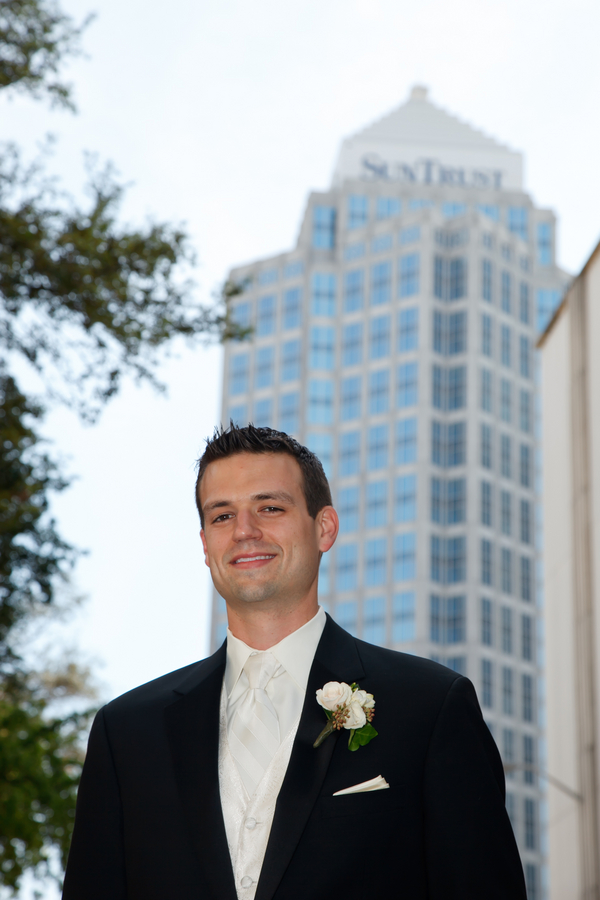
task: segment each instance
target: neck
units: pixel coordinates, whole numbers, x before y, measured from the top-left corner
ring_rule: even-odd
[[[280,611],[274,610],[252,610],[244,609],[242,616],[238,610],[228,607],[228,626],[234,636],[256,650],[267,650],[300,628],[314,617],[318,610],[318,604],[316,600],[309,605],[303,605],[293,610]]]

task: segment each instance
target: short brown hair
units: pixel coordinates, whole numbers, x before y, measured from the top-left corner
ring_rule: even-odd
[[[216,428],[212,437],[206,439],[207,447],[197,463],[196,500],[202,527],[204,527],[204,518],[200,500],[200,485],[209,463],[241,453],[286,453],[294,458],[299,465],[302,475],[302,486],[309,515],[314,518],[322,508],[332,504],[330,487],[321,462],[315,454],[286,433],[267,427],[256,427],[251,424],[241,427],[231,421],[228,427]]]

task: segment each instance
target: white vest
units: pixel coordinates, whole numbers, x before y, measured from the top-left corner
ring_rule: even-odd
[[[227,733],[227,694],[223,685],[220,708],[219,759],[218,765],[220,796],[227,838],[237,893],[239,900],[253,900],[256,890],[270,834],[276,803],[287,769],[300,718],[300,715],[284,738],[264,774],[253,796],[249,797],[229,748]]]

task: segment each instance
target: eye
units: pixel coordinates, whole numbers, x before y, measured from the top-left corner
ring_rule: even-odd
[[[233,515],[232,513],[226,513],[218,516],[213,520],[213,524],[217,523],[221,521],[224,521],[234,516]]]
[[[284,509],[274,506],[268,506],[270,507],[265,507],[261,510],[264,512],[282,512],[283,510]]]

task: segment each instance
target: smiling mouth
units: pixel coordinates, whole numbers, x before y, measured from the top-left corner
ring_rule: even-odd
[[[260,556],[243,557],[235,559],[233,564],[237,565],[241,563],[249,563],[257,561],[270,560],[276,557],[273,555],[262,555]]]

